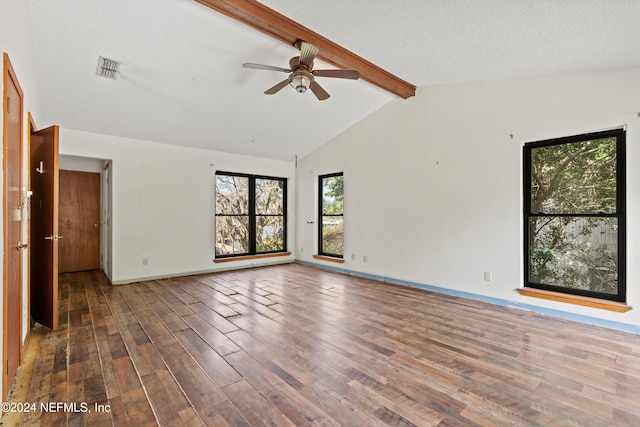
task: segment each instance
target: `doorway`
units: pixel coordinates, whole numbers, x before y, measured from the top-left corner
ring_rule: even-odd
[[[68,272],[102,269],[110,280],[111,278],[111,187],[110,182],[111,160],[67,155],[59,155],[60,169],[60,233],[64,237],[60,242],[59,273]]]

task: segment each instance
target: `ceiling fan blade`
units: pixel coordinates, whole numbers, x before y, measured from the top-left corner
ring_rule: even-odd
[[[325,91],[325,89],[321,87],[318,83],[314,81],[310,86],[309,88],[320,101],[328,99],[330,97],[329,93]]]
[[[348,79],[359,79],[360,75],[357,70],[341,70],[335,69],[337,70],[316,70],[312,71],[312,75],[319,77],[328,77]]]
[[[313,61],[320,49],[313,44],[302,41],[300,43],[300,57],[299,64],[304,65],[308,68],[310,68]]]
[[[264,70],[268,70],[285,72],[287,73],[291,72],[291,70],[280,67],[278,67],[267,65],[251,63],[244,63],[242,66],[245,68]]]
[[[286,79],[272,87],[264,92],[266,94],[271,95],[276,93],[289,84],[289,79]]]

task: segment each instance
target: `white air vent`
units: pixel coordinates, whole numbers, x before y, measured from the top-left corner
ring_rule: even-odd
[[[120,63],[114,60],[100,56],[99,55],[99,59],[96,72],[96,75],[103,77],[110,78],[116,80],[119,70]]]

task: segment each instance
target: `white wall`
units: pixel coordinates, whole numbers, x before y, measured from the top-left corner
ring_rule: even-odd
[[[289,178],[289,194],[295,194],[295,173],[293,163],[244,156],[90,133],[61,128],[60,133],[60,155],[69,155],[112,159],[112,240],[112,283],[123,283],[150,278],[210,271],[276,262],[292,261],[294,256],[261,260],[214,264],[214,190],[215,170],[256,174]],[[290,196],[288,248],[292,248],[295,241],[295,216],[293,198]],[[142,265],[145,258],[148,265]]]
[[[102,173],[104,167],[108,160],[104,159],[91,158],[65,155],[59,155],[59,170],[65,170],[95,173]]]
[[[311,255],[317,251],[316,223],[309,225],[306,221],[316,221],[317,175],[344,170],[345,184],[345,263],[341,266],[347,270],[521,303],[609,321],[640,326],[640,263],[640,226],[637,220],[640,209],[640,169],[635,167],[640,154],[640,69],[596,73],[552,76],[514,81],[452,85],[420,88],[416,97],[406,100],[395,100],[327,144],[299,161],[297,173],[297,259],[315,263]],[[522,147],[524,142],[602,130],[627,124],[627,215],[628,304],[637,308],[625,314],[520,296],[515,290],[523,284],[522,251]],[[493,280],[487,283],[482,276],[485,271],[492,272]]]

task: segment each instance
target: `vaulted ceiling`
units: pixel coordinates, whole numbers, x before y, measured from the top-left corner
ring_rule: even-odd
[[[273,96],[262,92],[287,77],[285,73],[241,68],[246,61],[287,68],[289,59],[299,52],[294,48],[193,0],[28,0],[42,111],[34,118],[40,127],[55,123],[71,129],[283,160],[306,155],[390,101],[403,99],[365,80],[318,79],[332,97],[320,103],[310,92],[299,94],[288,86]],[[640,0],[348,0],[261,0],[262,4],[349,50],[412,85],[421,86],[530,77],[539,75],[640,67]],[[95,75],[99,55],[122,62],[116,81]],[[335,68],[332,64],[318,60],[314,68]]]

